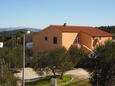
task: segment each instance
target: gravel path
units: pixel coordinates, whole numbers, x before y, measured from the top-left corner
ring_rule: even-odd
[[[25,68],[24,71],[24,79],[30,79],[42,77],[36,73],[32,68]],[[22,79],[22,69],[20,73],[15,73],[14,75],[20,79]]]
[[[71,70],[66,72],[65,75],[70,75],[75,78],[77,78],[77,80],[89,79],[90,78],[90,74],[85,70],[81,68],[79,68],[77,69]],[[31,68],[25,68],[25,77],[23,78],[28,79],[33,79],[42,77],[44,77],[39,75]],[[22,79],[22,71],[19,73],[13,74],[20,79]],[[19,82],[20,85],[17,86],[21,86],[21,83],[21,82]]]
[[[76,69],[72,70],[66,72],[65,75],[71,75],[76,78],[79,79],[89,79],[90,78],[90,74],[85,70],[81,68]]]
[[[90,78],[90,74],[85,70],[81,68],[76,68],[78,69],[74,69],[66,72],[65,75],[71,75],[79,79],[86,79]],[[29,79],[42,77],[40,76],[42,75],[38,75],[32,68],[25,68],[25,79]],[[20,73],[16,73],[15,76],[20,78],[21,80],[22,76],[22,70]]]

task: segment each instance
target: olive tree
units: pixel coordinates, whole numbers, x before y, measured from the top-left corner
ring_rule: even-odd
[[[97,57],[92,59],[96,59],[94,60],[95,64],[92,75],[91,79],[91,83],[95,86],[114,86],[115,84],[115,43],[109,42],[104,45],[101,45],[96,48],[96,53]]]
[[[63,79],[63,73],[68,70],[72,68],[73,67],[70,60],[67,58],[67,52],[65,48],[64,47],[62,48],[57,48],[53,50],[46,52],[39,53],[37,57],[32,59],[35,59],[33,60],[34,68],[36,69],[40,68],[38,69],[50,69],[52,72],[54,77],[56,77],[56,73],[58,73],[59,74],[61,79]]]
[[[70,47],[68,51],[67,52],[68,57],[74,66],[75,68],[78,64],[79,63],[80,64],[86,57],[85,53],[80,49],[76,47]]]

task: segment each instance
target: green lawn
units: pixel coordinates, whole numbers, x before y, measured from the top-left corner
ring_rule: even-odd
[[[50,84],[51,80],[50,82],[51,78],[52,77],[47,77],[47,78],[33,82],[29,83],[26,83],[26,86],[51,86],[51,82]],[[59,85],[63,83],[65,83],[71,80],[72,79],[71,76],[64,76],[63,80],[59,79],[58,78],[58,83]]]
[[[93,86],[88,82],[90,81],[84,80],[77,80],[79,81],[73,80],[72,82],[66,85],[63,86]]]
[[[71,76],[64,76],[63,80],[58,79],[58,86],[60,86],[65,83],[68,83],[64,85],[62,86],[91,86],[89,82],[86,80],[76,80],[74,79],[71,81],[71,78],[72,80]],[[47,78],[37,81],[29,83],[26,83],[26,86],[51,86],[50,82],[51,78],[52,77],[47,77]],[[69,83],[66,82],[70,81]]]

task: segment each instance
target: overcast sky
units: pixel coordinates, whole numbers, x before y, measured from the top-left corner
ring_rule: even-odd
[[[25,27],[42,28],[52,24],[52,25],[61,24],[61,25],[66,22],[69,25],[77,25],[92,26],[111,25],[115,25],[115,0],[0,0],[0,28],[5,27],[20,27],[18,26]]]

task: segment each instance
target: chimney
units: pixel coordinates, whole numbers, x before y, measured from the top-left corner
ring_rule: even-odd
[[[64,25],[64,28],[67,24],[68,23],[64,23],[63,27]]]

